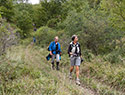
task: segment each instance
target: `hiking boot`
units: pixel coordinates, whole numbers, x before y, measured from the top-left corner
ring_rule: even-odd
[[[55,66],[53,65],[52,64],[52,69],[55,70]]]
[[[56,70],[60,70],[59,67],[59,62],[55,63],[57,64]]]
[[[80,85],[80,80],[78,78],[76,81],[77,86],[78,85]]]
[[[59,70],[60,70],[59,67],[58,65],[56,69]]]
[[[69,79],[72,79],[72,75],[73,74],[69,73]]]
[[[55,70],[55,67],[53,62],[52,65],[52,70]]]

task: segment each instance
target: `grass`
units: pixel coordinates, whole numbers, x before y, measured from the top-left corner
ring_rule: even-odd
[[[0,95],[83,95],[83,92],[80,90],[78,88],[74,83],[74,85],[70,85],[73,83],[70,83],[62,73],[56,71],[52,71],[50,67],[50,64],[45,61],[41,56],[45,56],[39,53],[39,51],[41,52],[45,51],[42,49],[40,49],[38,52],[38,47],[36,50],[36,47],[32,48],[31,47],[31,46],[26,47],[24,46],[15,46],[17,47],[13,47],[7,52],[6,56],[9,60],[4,61],[4,63],[0,64]]]
[[[94,58],[89,62],[85,62],[81,64],[80,71],[80,77],[82,85],[81,87],[77,86],[74,82],[68,79],[69,69],[70,66],[69,59],[68,55],[64,55],[62,56],[61,65],[60,63],[61,71],[51,70],[51,66],[50,62],[47,62],[45,58],[46,57],[48,53],[45,49],[35,46],[27,45],[29,46],[19,45],[20,46],[15,46],[10,48],[4,56],[4,58],[1,57],[0,61],[1,60],[5,58],[5,59],[9,59],[0,64],[0,95],[92,95],[88,92],[91,91],[95,92],[99,95],[124,95],[125,89],[125,77],[124,79],[125,71],[125,65],[123,64],[110,64],[110,63],[103,60],[103,58],[99,57],[100,56]],[[75,81],[75,74],[74,72],[73,78]],[[88,91],[86,91],[83,86],[85,86],[86,87]]]
[[[90,78],[95,79],[104,84],[106,84],[110,86],[111,86],[111,87],[123,92],[125,91],[125,77],[124,79],[125,71],[125,65],[120,65],[116,64],[114,65],[107,62],[99,62],[95,60],[94,59],[91,63],[87,63],[83,66],[82,73],[84,75],[88,75]]]
[[[80,77],[82,84],[86,85],[87,88],[90,88],[96,92],[98,93],[96,94],[103,95],[125,95],[124,92],[125,94],[125,76],[124,78],[125,72],[125,65],[123,64],[112,64],[108,62],[103,60],[104,59],[99,56],[98,56],[94,58],[92,58],[94,59],[89,62],[85,62],[81,64],[80,69]],[[63,67],[67,69],[70,67],[66,64],[70,64],[69,63],[68,59],[69,60],[68,56],[63,56],[62,60],[63,62],[62,68]],[[66,70],[64,71],[68,73]],[[75,80],[75,76],[74,74],[74,78]]]

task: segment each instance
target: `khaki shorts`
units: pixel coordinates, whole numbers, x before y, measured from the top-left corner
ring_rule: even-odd
[[[70,57],[70,60],[71,66],[80,66],[81,62],[81,58],[79,57]]]

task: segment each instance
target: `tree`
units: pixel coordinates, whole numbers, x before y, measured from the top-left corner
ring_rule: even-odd
[[[125,6],[125,1],[123,0],[107,0],[109,1],[102,0],[101,6],[101,10],[102,10],[107,13],[110,17],[109,18],[110,24],[113,28],[117,29],[118,32],[114,35],[120,35],[118,36],[117,37],[117,38],[119,42],[120,43],[116,45],[119,47],[121,48],[119,49],[123,49],[125,41],[123,39],[125,36],[125,8],[124,4]]]
[[[13,45],[16,45],[18,42],[20,38],[19,37],[19,33],[17,33],[21,30],[19,29],[14,25],[11,24],[5,21],[7,20],[0,18],[0,56],[6,52],[7,48]]]
[[[110,19],[109,20],[111,21],[111,25],[116,28],[119,29],[121,30],[119,31],[125,31],[125,8],[124,4],[125,6],[125,1],[123,0],[107,0],[109,1],[102,0],[101,7],[106,13],[107,11],[107,14],[110,14]]]
[[[29,34],[31,27],[32,29],[32,17],[31,19],[30,15],[27,11],[23,10],[22,12],[17,12],[17,14],[14,21],[15,21],[16,25],[22,30],[24,31],[21,33],[21,34],[23,38],[27,37],[30,33]]]
[[[28,3],[30,1],[28,0],[12,0],[16,3]]]
[[[54,21],[62,21],[64,16],[62,15],[64,15],[63,4],[63,2],[66,0],[48,0],[50,1],[45,0],[41,0],[40,5],[34,7],[36,8],[35,13],[36,14],[34,18],[35,18],[35,22],[37,26],[38,27],[48,25],[46,24],[51,22],[54,23],[56,22]],[[54,22],[52,22],[53,20]]]
[[[74,10],[72,11],[70,11],[67,16],[65,21],[58,26],[61,26],[63,30],[64,28],[65,30],[65,34],[67,34],[70,38],[73,34],[77,34],[79,36],[81,45],[82,45],[82,48],[86,48],[92,50],[93,53],[97,55],[100,54],[104,54],[112,52],[116,47],[117,46],[116,42],[123,38],[123,33],[120,31],[116,29],[109,23],[111,23],[109,19],[110,19],[110,15],[106,12],[102,10],[99,7],[98,9],[92,8],[90,7],[88,2],[87,1],[85,2],[79,0],[73,3],[79,4],[78,5],[78,7],[72,5],[74,0],[71,0],[69,3],[68,7],[69,7]],[[71,5],[70,3],[71,1]]]
[[[17,11],[20,12],[24,11],[24,10],[28,12],[31,18],[33,18],[34,14],[33,5],[28,3],[18,3],[20,4],[15,4],[15,9],[14,7],[15,11]],[[17,13],[15,12],[15,16]]]
[[[13,22],[22,30],[21,35],[22,38],[28,37],[29,34],[30,36],[30,31],[33,27],[32,23],[33,24],[34,11],[33,10],[33,5],[32,5],[28,3],[19,3],[15,4],[15,6],[14,11],[15,9],[14,13],[15,11],[15,16],[13,18]]]
[[[0,12],[2,16],[2,17],[7,19],[7,21],[12,21],[12,17],[14,16],[14,12],[13,7],[14,9],[13,2],[12,0],[0,0]]]

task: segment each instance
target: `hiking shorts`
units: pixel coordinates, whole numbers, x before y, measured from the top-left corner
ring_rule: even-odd
[[[59,59],[60,55],[58,54],[54,54],[56,55],[52,55],[52,62],[53,64],[56,57],[56,62],[59,62],[61,60]]]
[[[79,57],[70,57],[70,60],[71,66],[80,66],[81,62],[81,58]]]

